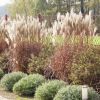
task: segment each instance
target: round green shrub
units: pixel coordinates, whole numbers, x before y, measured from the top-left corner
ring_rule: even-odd
[[[66,85],[66,83],[62,81],[56,80],[52,80],[54,81],[50,81],[48,82],[43,84],[37,88],[35,95],[35,100],[53,100],[54,96],[55,96],[59,89]]]
[[[19,95],[33,95],[35,92],[36,88],[44,82],[45,82],[45,79],[42,75],[38,74],[32,74],[34,75],[30,75],[26,77],[21,79],[18,83],[15,84],[13,88],[13,92]]]
[[[3,77],[4,73],[2,69],[0,69],[0,79]]]
[[[26,73],[18,72],[11,72],[13,73],[5,74],[4,76],[1,80],[1,84],[6,90],[11,91],[12,91],[12,89],[15,83],[17,82],[22,78],[28,75],[24,74]]]
[[[67,86],[65,89],[65,87],[59,90],[54,99],[55,100],[82,100],[82,86]],[[88,94],[89,92],[88,96],[88,100],[100,100],[100,98],[99,94],[96,93],[92,88],[88,88]]]

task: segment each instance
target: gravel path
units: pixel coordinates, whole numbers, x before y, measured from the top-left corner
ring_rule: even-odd
[[[1,96],[0,95],[0,100],[9,100],[5,98],[4,98]]]

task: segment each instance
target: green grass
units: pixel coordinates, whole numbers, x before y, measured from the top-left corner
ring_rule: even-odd
[[[91,41],[91,37],[90,36],[89,43],[96,45],[100,45],[100,36],[94,36],[92,40]],[[78,39],[79,41],[79,37],[76,37],[74,41],[74,37],[69,37],[67,38],[66,39],[66,43],[75,43],[79,42]],[[63,40],[64,42],[63,37],[59,36],[58,36],[56,37],[55,38],[56,43],[60,44],[64,43]],[[88,41],[87,40],[86,36],[85,38],[84,36],[84,42]]]
[[[93,40],[93,44],[96,45],[100,45],[100,36],[95,36]]]
[[[48,35],[47,37],[43,39],[44,41],[43,42],[47,44],[47,43],[51,43],[52,41],[52,39],[54,39],[56,44],[60,45],[64,44],[64,42],[71,44],[72,42],[72,44],[80,42],[79,41],[80,37],[78,36],[74,36],[70,35],[72,36],[67,36],[64,41],[64,37],[63,39],[62,35],[52,36],[53,35]],[[89,37],[91,38],[88,38],[89,39],[88,42],[95,45],[100,45],[100,36],[94,36],[93,38]],[[85,35],[84,38],[84,42],[87,42],[87,38]]]

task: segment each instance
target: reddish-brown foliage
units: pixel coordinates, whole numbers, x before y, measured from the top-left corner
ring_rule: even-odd
[[[8,47],[8,45],[6,41],[2,39],[1,41],[0,39],[0,53],[4,52]]]
[[[14,71],[22,71],[26,72],[27,71],[28,61],[29,57],[30,59],[31,54],[35,54],[33,55],[38,56],[39,52],[41,51],[42,45],[39,43],[35,43],[24,41],[20,42],[15,44],[17,45],[13,48],[11,54],[12,52],[12,62],[13,66],[12,66]]]
[[[99,93],[100,91],[100,66],[99,68],[100,64],[100,51],[99,47],[89,46],[83,45],[85,46],[77,45],[65,45],[63,46],[57,50],[51,60],[51,64],[50,66],[51,70],[50,71],[50,75],[56,78],[62,80],[70,82],[68,83],[77,84],[89,84],[87,85],[94,87]]]
[[[53,71],[55,76],[57,77],[55,78],[61,79],[67,81],[68,79],[68,75],[70,72],[70,71],[72,64],[75,51],[77,51],[77,52],[81,50],[83,48],[79,46],[79,47],[76,45],[77,46],[73,45],[67,45],[69,44],[65,45],[58,49],[58,50],[54,55],[51,60],[51,65],[52,71]]]

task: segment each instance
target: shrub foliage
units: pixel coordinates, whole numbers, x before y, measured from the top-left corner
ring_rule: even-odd
[[[9,64],[9,58],[8,60],[9,56],[8,58],[9,54],[9,51],[4,51],[6,52],[2,52],[0,55],[0,68],[6,73],[10,71],[11,70]]]
[[[59,90],[54,99],[55,100],[82,100],[82,86],[67,86],[65,89],[65,87]],[[88,88],[88,100],[99,100],[100,99],[100,95],[95,92],[92,88]]]
[[[34,95],[36,88],[44,82],[45,82],[45,78],[41,75],[37,74],[32,74],[34,75],[30,75],[26,77],[21,79],[18,83],[15,84],[13,88],[13,92],[19,95]]]
[[[54,97],[58,91],[61,87],[65,86],[65,82],[57,80],[55,80],[42,84],[42,86],[39,86],[36,91],[35,96],[35,100],[53,100]]]
[[[31,56],[32,53],[34,56],[38,56],[40,51],[41,51],[41,49],[42,45],[39,43],[35,42],[31,42],[23,40],[23,41],[18,42],[20,41],[16,42],[16,46],[14,47],[13,48],[11,52],[12,59],[11,57],[12,61],[11,64],[12,62],[12,69],[14,66],[14,69],[12,70],[16,71],[20,71],[27,72],[28,62],[28,60]]]
[[[12,89],[15,83],[17,82],[22,78],[26,76],[27,75],[21,72],[12,72],[14,73],[5,74],[3,78],[1,80],[1,84],[6,90],[11,91],[12,91]]]
[[[53,55],[54,50],[54,46],[52,44],[48,43],[44,44],[41,50],[41,51],[38,56],[34,56],[33,54],[29,60],[28,69],[28,73],[35,73],[33,72],[43,74],[45,69],[48,65],[49,64],[51,55]]]
[[[93,87],[97,90],[99,90],[100,82],[100,52],[99,54],[100,50],[100,46],[89,46],[91,45],[85,46],[87,45],[83,46],[77,45],[78,46],[72,45],[68,46],[70,45],[65,45],[61,47],[54,55],[51,60],[51,68],[54,74],[55,77],[56,75],[56,78],[61,79],[65,81],[67,80],[68,81],[74,84],[88,84],[88,85]]]
[[[4,73],[2,69],[0,69],[0,79],[3,77]]]

